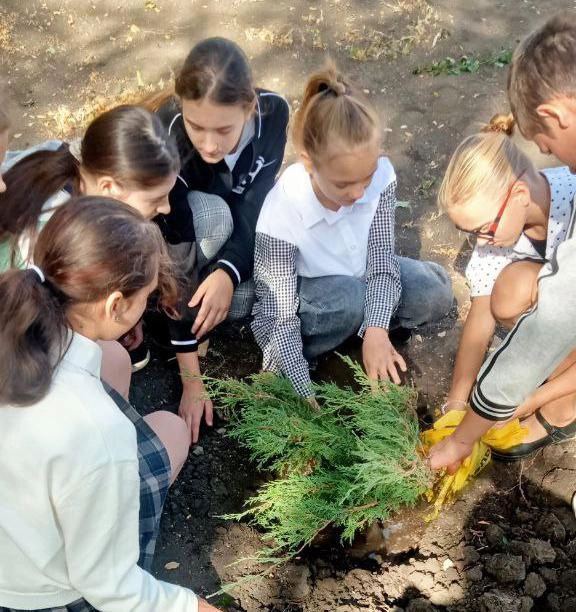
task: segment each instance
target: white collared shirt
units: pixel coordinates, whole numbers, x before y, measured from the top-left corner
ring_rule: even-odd
[[[154,611],[193,612],[198,609],[196,596],[189,590],[159,581],[137,566],[139,554],[139,482],[136,429],[105,391],[100,380],[101,351],[97,344],[78,334],[74,334],[71,343],[55,373],[47,396],[29,407],[0,405],[0,606],[19,609],[39,609],[63,606],[83,597],[101,612]]]
[[[364,320],[357,334],[363,336],[366,327],[388,328],[401,294],[399,263],[394,253],[394,216],[396,201],[396,183],[394,170],[387,158],[380,158],[377,170],[363,196],[351,206],[332,211],[325,208],[318,200],[312,188],[311,180],[301,163],[288,167],[266,198],[257,226],[254,259],[254,279],[257,300],[253,310],[252,332],[263,353],[263,369],[284,374],[289,378],[297,392],[306,397],[311,391],[311,381],[307,363],[303,356],[298,313],[297,277],[351,276],[364,279],[366,286]]]
[[[342,207],[337,211],[329,210],[320,203],[314,192],[309,175],[301,163],[294,164],[286,169],[265,200],[258,222],[256,231],[291,244],[297,247],[296,269],[298,276],[313,278],[335,275],[362,277],[366,269],[369,231],[382,193],[395,179],[395,172],[389,160],[382,156],[370,184],[362,197],[351,206]]]

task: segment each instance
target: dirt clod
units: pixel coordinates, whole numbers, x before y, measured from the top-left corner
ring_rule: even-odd
[[[498,590],[494,590],[483,594],[480,598],[479,603],[480,612],[502,612],[505,610],[508,612],[520,612],[520,601],[513,593],[503,592]]]
[[[426,599],[422,598],[418,598],[412,600],[406,609],[406,612],[433,612],[438,609],[431,603]]]
[[[549,542],[538,539],[531,538],[529,542],[530,546],[530,553],[532,558],[535,562],[540,564],[551,563],[556,560],[557,553]]]
[[[526,578],[526,566],[521,556],[506,554],[508,553],[498,553],[487,559],[486,570],[501,584],[520,582]]]
[[[489,545],[494,548],[499,549],[503,546],[504,542],[504,531],[499,525],[491,524],[487,526],[485,533],[486,539]]]
[[[534,598],[538,598],[542,596],[546,590],[546,585],[542,577],[538,574],[532,572],[528,574],[524,583],[524,591],[527,596]]]
[[[551,513],[544,517],[538,524],[537,528],[539,534],[555,543],[560,543],[564,541],[566,537],[566,529],[562,523],[555,514]]]

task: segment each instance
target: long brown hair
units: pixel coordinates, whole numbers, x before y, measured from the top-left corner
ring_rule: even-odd
[[[80,197],[72,200],[57,209],[39,235],[34,250],[34,261],[45,277],[42,282],[36,271],[12,269],[0,276],[0,382],[0,403],[24,406],[38,402],[48,391],[55,368],[65,353],[69,337],[68,317],[76,309],[104,298],[116,290],[128,298],[151,283],[158,271],[160,302],[167,306],[174,305],[177,296],[164,241],[157,225],[144,219],[137,211],[113,199],[98,197]]]
[[[240,104],[249,106],[254,103],[256,96],[252,80],[252,73],[246,56],[240,47],[230,40],[219,37],[215,37],[202,40],[194,46],[188,55],[175,81],[175,92],[181,98],[188,100],[200,100],[206,98],[217,104],[226,105],[235,105]]]
[[[142,106],[155,113],[165,103],[177,97],[184,100],[201,100],[205,98],[216,104],[225,105],[240,105],[248,107],[254,104],[256,98],[251,67],[243,50],[234,42],[222,37],[212,37],[200,41],[190,51],[176,77],[174,84],[145,98],[142,102]]]
[[[94,176],[111,176],[124,187],[145,189],[161,182],[171,174],[179,170],[180,164],[176,146],[169,137],[159,118],[143,108],[125,105],[103,113],[90,124],[81,142],[80,153],[81,161],[75,158],[66,144],[56,151],[38,151],[24,158],[5,173],[6,192],[0,195],[0,241],[8,239],[12,242],[14,260],[15,246],[22,233],[27,232],[32,236],[36,234],[38,222],[43,206],[50,197],[66,186],[72,194],[78,194],[81,168]]]
[[[304,151],[315,161],[324,153],[330,142],[338,139],[345,145],[354,146],[368,142],[379,133],[379,120],[373,108],[361,96],[358,91],[336,67],[333,62],[328,62],[325,69],[312,75],[307,82],[301,107],[296,114],[293,129],[293,139],[300,152]]]

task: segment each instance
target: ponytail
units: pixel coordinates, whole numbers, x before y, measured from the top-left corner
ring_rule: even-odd
[[[67,333],[65,311],[56,293],[50,290],[49,285],[41,280],[35,270],[19,270],[13,269],[0,276],[0,302],[2,306],[0,317],[0,361],[3,365],[0,369],[0,405],[7,404],[26,406],[34,403],[46,393],[51,382],[53,371],[65,352],[67,340]]]
[[[501,114],[494,115],[491,119],[489,123],[484,126],[481,130],[483,132],[495,132],[504,134],[508,136],[512,136],[515,128],[515,119],[511,113],[507,115]]]
[[[81,142],[79,155],[81,162],[70,151],[68,145],[64,144],[56,151],[39,151],[25,157],[6,172],[4,178],[7,188],[5,193],[0,194],[0,241],[9,240],[12,246],[12,265],[16,264],[15,259],[19,237],[25,232],[34,241],[40,215],[47,200],[65,187],[74,195],[79,193],[81,169],[93,176],[110,176],[127,189],[145,189],[159,184],[173,173],[178,173],[180,166],[179,154],[176,146],[159,118],[148,111],[137,106],[123,105],[110,110],[97,117],[88,127]]]
[[[86,314],[85,306],[101,300],[118,290],[127,299],[150,284],[158,274],[159,303],[168,308],[173,306],[178,298],[164,241],[157,225],[144,219],[137,211],[115,200],[99,197],[84,197],[71,200],[57,209],[38,236],[34,250],[34,261],[39,270],[11,270],[0,276],[0,399],[0,405],[6,404],[24,406],[40,401],[48,391],[56,367],[66,350],[69,336],[69,321],[76,310]]]
[[[373,108],[361,97],[359,93],[336,68],[335,64],[330,61],[325,69],[312,75],[307,82],[301,107],[295,116],[293,136],[296,146],[301,152],[305,151],[314,161],[323,154],[331,142],[338,141],[352,147],[370,142],[379,132],[379,120]]]
[[[70,152],[66,144],[55,151],[38,151],[24,158],[2,175],[6,186],[6,191],[0,194],[0,241],[11,239],[13,244],[25,231],[32,236],[36,235],[38,220],[46,201],[65,186],[69,186],[74,193],[78,190],[80,176],[79,163]],[[14,259],[14,244],[12,250]]]

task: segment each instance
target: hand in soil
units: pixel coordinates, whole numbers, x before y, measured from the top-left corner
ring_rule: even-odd
[[[453,434],[431,447],[429,454],[430,466],[433,470],[439,470],[446,467],[448,474],[454,474],[457,470],[464,459],[468,457],[472,452],[474,443],[463,442],[457,439]]]
[[[378,390],[378,381],[391,379],[396,384],[401,384],[398,368],[404,373],[407,369],[404,359],[396,350],[389,339],[387,330],[375,327],[368,327],[365,333],[362,349],[363,363],[369,378],[374,381],[373,390]]]
[[[201,380],[197,379],[196,380],[188,381],[183,385],[183,391],[179,407],[178,413],[186,422],[190,430],[193,444],[197,443],[199,438],[199,430],[203,415],[208,426],[213,426],[213,405],[207,393]]]
[[[211,273],[200,285],[188,305],[192,308],[201,306],[193,326],[192,331],[199,339],[206,334],[226,318],[231,304],[234,288],[231,280],[227,273],[219,269]]]

